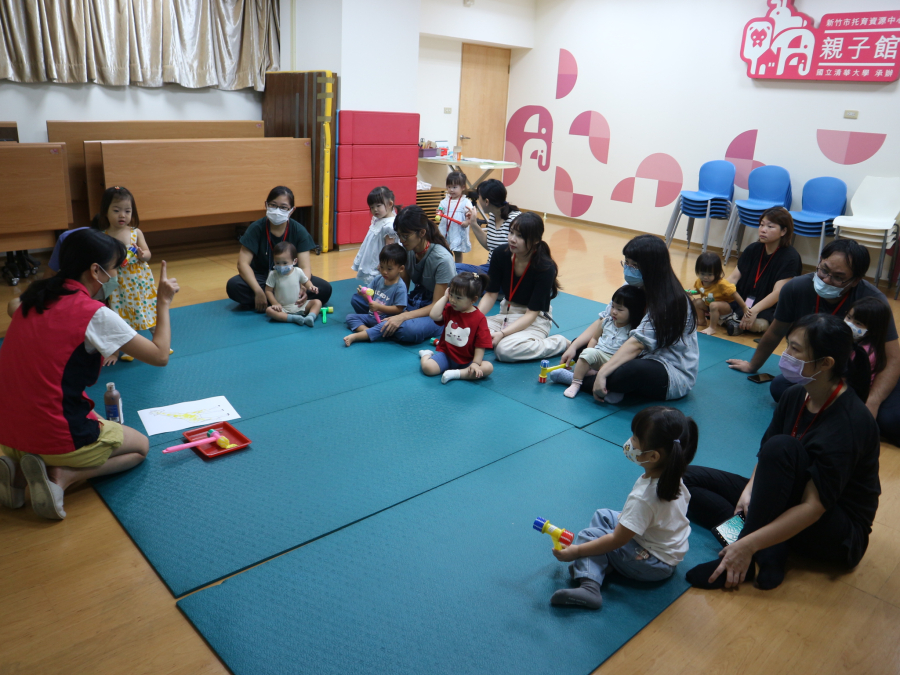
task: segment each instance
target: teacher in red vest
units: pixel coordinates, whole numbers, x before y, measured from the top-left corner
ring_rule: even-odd
[[[134,429],[97,417],[84,390],[97,382],[104,360],[122,349],[139,360],[152,365],[164,366],[168,363],[170,343],[169,305],[179,288],[175,279],[167,279],[166,262],[162,262],[157,301],[157,327],[152,341],[140,336],[103,302],[117,285],[118,268],[126,260],[126,249],[119,241],[96,230],[86,229],[70,233],[61,248],[59,273],[52,278],[33,282],[23,294],[0,350],[0,453],[0,504],[10,509],[24,506],[24,489],[27,481],[35,513],[47,519],[64,519],[63,494],[68,487],[83,480],[130,469],[143,461],[149,449],[148,438]]]

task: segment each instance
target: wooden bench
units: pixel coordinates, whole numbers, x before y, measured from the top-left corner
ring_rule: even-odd
[[[122,185],[135,194],[142,230],[155,231],[257,220],[265,215],[265,200],[270,188],[284,184],[294,192],[296,208],[313,204],[312,192],[310,139],[262,138],[255,139],[154,140],[146,141],[99,141],[105,186]]]
[[[55,243],[55,230],[65,230],[72,219],[66,144],[60,143],[0,143],[0,252],[5,251],[53,247]]]
[[[17,122],[0,121],[0,141],[18,142]]]
[[[90,172],[102,174],[102,165],[88,164],[84,147],[85,141],[120,140],[229,138],[264,138],[264,124],[261,120],[237,121],[53,121],[47,120],[48,139],[52,142],[66,143],[69,150],[69,176],[75,224],[79,226],[88,225],[91,218],[96,212],[91,205],[99,200],[105,187],[100,187],[97,195],[95,181],[93,194],[89,191],[87,177]],[[100,155],[96,153],[95,158],[100,161]]]

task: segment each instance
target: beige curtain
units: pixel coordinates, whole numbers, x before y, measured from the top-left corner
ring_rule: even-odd
[[[176,83],[190,88],[209,87],[231,90],[252,87],[261,92],[264,88],[266,71],[279,69],[279,0],[0,0],[0,78],[20,82],[97,83],[107,85],[134,85],[158,87],[165,83]]]

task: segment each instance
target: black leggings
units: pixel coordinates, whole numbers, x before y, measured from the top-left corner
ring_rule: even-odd
[[[638,358],[620,365],[607,379],[607,391],[628,394],[637,394],[652,400],[664,401],[667,397],[669,381],[667,370],[661,362],[652,359]],[[596,377],[592,375],[584,379],[581,390],[591,394]]]
[[[255,308],[255,295],[248,284],[240,275],[236,275],[227,281],[226,290],[228,297],[244,308]],[[332,288],[329,282],[312,275],[310,279],[313,285],[317,287],[319,293],[308,293],[308,298],[312,300],[319,299],[325,306],[332,295]],[[265,285],[268,275],[255,273],[255,277],[261,288],[265,289]]]
[[[749,534],[769,524],[784,512],[800,503],[809,477],[809,455],[799,440],[787,435],[778,435],[770,438],[760,449],[750,503],[742,536]],[[817,521],[787,541],[765,550],[786,554],[788,546],[800,554],[813,559],[852,568],[861,560],[868,543],[868,533],[859,525],[854,523],[839,506],[833,506]],[[703,527],[712,528],[733,516],[734,510],[749,479],[735,474],[706,467],[689,466],[682,480],[691,494],[687,515]]]

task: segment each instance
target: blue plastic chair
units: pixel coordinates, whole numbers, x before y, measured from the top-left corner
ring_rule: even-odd
[[[820,238],[819,255],[823,249],[825,236],[834,236],[833,223],[834,219],[844,214],[846,210],[847,200],[847,187],[845,182],[837,178],[831,177],[818,177],[807,181],[803,188],[801,210],[790,212],[794,220],[794,231],[799,236]]]
[[[737,253],[740,253],[745,227],[757,228],[762,215],[766,210],[777,206],[790,207],[792,200],[790,175],[786,169],[775,165],[759,167],[750,172],[748,183],[749,193],[748,199],[737,201],[726,231],[724,247],[725,253],[725,263],[729,260],[732,249],[737,243]]]
[[[695,218],[706,218],[702,251],[707,250],[711,218],[726,219],[731,217],[736,168],[732,163],[724,160],[714,160],[703,164],[700,168],[697,191],[682,191],[676,203],[666,231],[666,245],[670,245],[682,215],[688,215],[687,245],[689,250]]]

